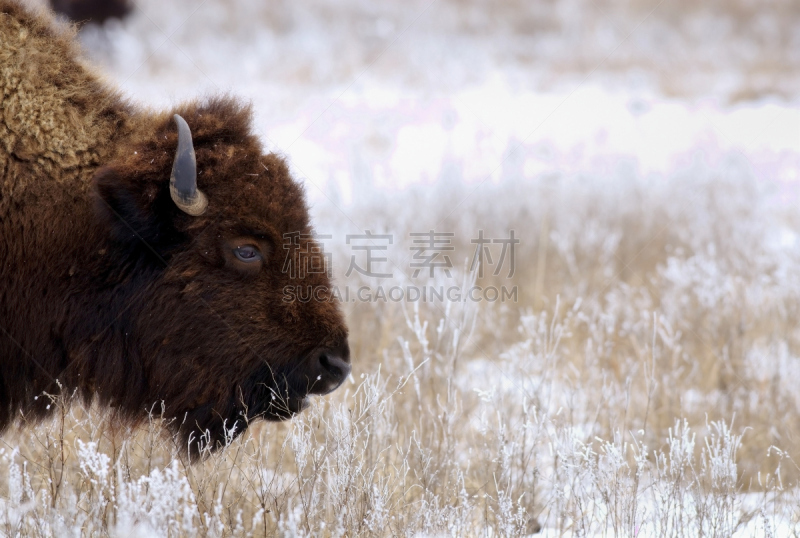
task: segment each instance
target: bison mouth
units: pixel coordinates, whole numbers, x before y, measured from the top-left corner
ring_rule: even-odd
[[[323,347],[315,349],[296,362],[289,371],[276,372],[267,364],[263,364],[247,384],[254,389],[250,393],[248,414],[251,418],[260,417],[270,421],[280,421],[288,419],[310,406],[309,396],[327,394],[339,387],[350,374],[349,349],[346,344],[338,348]]]
[[[308,408],[310,404],[309,396],[297,397],[274,398],[266,407],[266,409],[258,415],[268,421],[283,421],[288,419]]]
[[[182,413],[177,413],[173,426],[180,430],[181,442],[188,447],[190,456],[193,460],[207,451],[214,451],[227,445],[246,430],[251,420],[260,419],[276,422],[289,419],[310,406],[310,400],[308,395],[297,393],[289,393],[285,384],[279,389],[268,386],[263,380],[254,386],[249,399],[241,386],[239,391],[238,402],[210,402]]]
[[[224,402],[210,402],[187,412],[178,426],[182,430],[184,442],[189,443],[192,457],[198,456],[207,447],[216,450],[243,432],[251,421],[259,418],[275,422],[287,420],[310,407],[310,397],[328,394],[338,388],[350,374],[349,350],[346,343],[340,348],[319,348],[280,369],[274,369],[265,361],[247,378],[235,387],[233,397]],[[197,439],[202,439],[201,444],[196,443]]]
[[[275,422],[287,420],[306,409],[310,406],[310,396],[314,392],[307,390],[306,386],[291,383],[287,377],[274,375],[270,372],[260,372],[251,381],[250,385],[254,388],[247,398],[242,399],[247,403],[246,407],[248,420],[259,418]]]

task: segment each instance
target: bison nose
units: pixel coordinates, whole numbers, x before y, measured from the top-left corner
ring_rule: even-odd
[[[311,383],[309,389],[309,394],[326,394],[333,391],[340,386],[351,372],[351,366],[349,362],[349,348],[346,343],[341,348],[324,348],[316,351],[310,356],[308,365],[309,369]]]

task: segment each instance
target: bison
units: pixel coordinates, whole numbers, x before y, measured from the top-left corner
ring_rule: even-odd
[[[346,325],[333,293],[315,292],[318,301],[288,301],[283,291],[288,286],[313,286],[318,290],[332,290],[327,271],[302,270],[321,247],[315,242],[302,187],[293,180],[282,158],[265,152],[252,130],[251,108],[228,96],[187,103],[169,112],[151,111],[130,103],[107,85],[83,63],[72,30],[54,21],[48,13],[29,11],[20,1],[0,0],[0,337],[0,429],[20,415],[37,419],[48,415],[49,401],[41,395],[66,394],[107,406],[131,424],[143,420],[155,404],[170,419],[176,437],[189,444],[203,436],[214,447],[255,419],[284,420],[307,407],[309,395],[329,394],[347,378],[351,369]]]

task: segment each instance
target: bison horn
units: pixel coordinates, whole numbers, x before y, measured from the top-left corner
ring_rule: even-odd
[[[192,216],[198,216],[204,213],[208,204],[206,196],[197,188],[196,158],[190,129],[186,121],[179,115],[175,113],[174,118],[178,128],[178,145],[170,179],[170,191],[172,199],[181,210]]]

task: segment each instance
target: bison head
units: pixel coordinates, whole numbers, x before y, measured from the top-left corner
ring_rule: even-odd
[[[314,240],[302,187],[292,179],[281,157],[264,153],[256,137],[250,133],[250,110],[224,98],[201,105],[191,105],[157,118],[149,132],[140,133],[95,175],[94,182],[102,232],[108,235],[108,247],[94,254],[93,286],[106,289],[102,315],[82,321],[93,326],[93,352],[75,360],[94,361],[78,385],[115,407],[134,415],[155,404],[161,404],[186,442],[201,437],[215,445],[232,431],[240,433],[251,419],[283,420],[307,407],[309,395],[325,394],[337,388],[351,372],[346,325],[331,290],[327,269],[319,264],[320,247]],[[315,301],[286,300],[285,287],[299,285],[315,287]],[[114,320],[108,329],[95,319]]]

